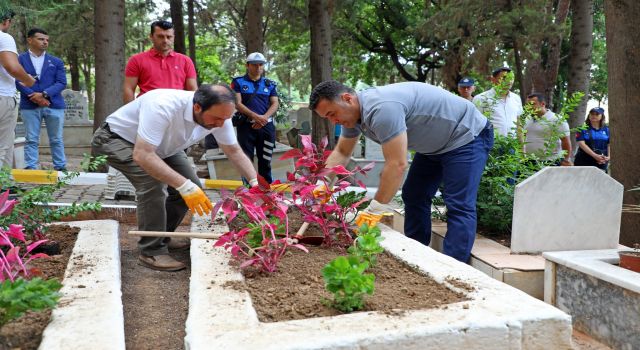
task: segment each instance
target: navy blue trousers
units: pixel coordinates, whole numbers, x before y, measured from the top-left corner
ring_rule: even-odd
[[[405,221],[404,228],[406,236],[420,242],[425,245],[429,245],[431,237],[431,211],[432,199],[436,193],[441,183],[444,202],[447,208],[447,233],[444,240],[443,253],[465,263],[468,262],[475,238],[477,224],[476,203],[479,184],[488,156],[489,152],[493,146],[493,128],[489,122],[486,128],[470,143],[445,153],[436,155],[427,155],[416,153],[402,189],[402,197],[405,208]]]
[[[274,122],[270,122],[259,129],[253,129],[250,123],[243,123],[237,127],[237,136],[239,145],[252,162],[254,158],[254,151],[257,158],[258,168],[258,174],[264,178],[269,183],[273,183],[271,165],[273,150],[275,146],[275,142],[276,134]]]

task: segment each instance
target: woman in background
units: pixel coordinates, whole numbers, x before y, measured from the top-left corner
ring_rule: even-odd
[[[604,109],[600,107],[596,107],[591,109],[586,119],[587,129],[576,132],[576,140],[579,147],[574,162],[574,166],[594,166],[600,168],[606,172],[610,158],[609,155],[610,148],[609,144],[610,138],[609,128],[605,123]]]

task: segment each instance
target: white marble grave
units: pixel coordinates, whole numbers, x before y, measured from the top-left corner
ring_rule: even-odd
[[[623,191],[623,186],[602,171],[594,167],[547,167],[532,176],[516,186],[513,210],[511,249],[512,253],[538,253],[548,251],[583,250],[616,248],[619,240]]]
[[[80,92],[68,89],[64,89],[61,94],[63,96],[65,103],[65,125],[91,125],[94,123],[89,118],[88,101],[87,97]]]

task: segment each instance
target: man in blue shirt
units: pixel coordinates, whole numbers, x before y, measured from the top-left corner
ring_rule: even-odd
[[[443,196],[447,208],[448,226],[443,246],[443,253],[463,262],[467,262],[475,239],[477,219],[476,212],[477,191],[488,155],[493,143],[493,127],[471,102],[442,89],[425,83],[409,82],[368,89],[357,93],[352,89],[335,81],[328,81],[317,85],[311,93],[309,107],[322,117],[343,126],[339,141],[327,161],[327,167],[347,164],[361,133],[381,145],[385,160],[377,192],[368,208],[361,213],[356,223],[363,221],[371,225],[377,223],[401,184],[404,171],[408,167],[407,152],[411,149],[415,154],[402,190],[402,197],[405,207],[405,235],[426,245],[430,244],[431,230],[431,201],[441,184]]]
[[[247,74],[233,79],[231,87],[236,94],[237,104],[237,111],[245,117],[237,126],[237,132],[238,142],[247,156],[253,161],[254,152],[258,159],[258,172],[268,183],[272,183],[271,164],[273,150],[275,147],[276,135],[273,117],[278,108],[279,102],[276,87],[276,83],[263,77],[265,58],[261,53],[255,52],[248,55],[246,62]]]
[[[66,158],[64,152],[63,132],[65,104],[61,93],[65,88],[67,83],[64,65],[61,59],[46,53],[49,37],[46,31],[38,28],[33,28],[27,33],[28,51],[19,55],[19,61],[27,73],[38,78],[34,86],[28,87],[15,83],[21,95],[20,110],[26,133],[26,143],[24,151],[26,169],[37,169],[39,165],[38,160],[39,156],[38,149],[40,141],[40,129],[43,118],[46,125],[52,156],[54,170],[66,171]]]

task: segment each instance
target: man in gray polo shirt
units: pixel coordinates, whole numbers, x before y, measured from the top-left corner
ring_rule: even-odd
[[[376,224],[401,184],[404,172],[408,166],[407,155],[408,149],[416,152],[401,192],[405,207],[405,235],[426,245],[430,244],[431,228],[431,200],[441,184],[448,215],[448,229],[442,252],[460,261],[468,262],[476,231],[476,200],[479,183],[489,152],[493,145],[493,130],[491,125],[471,102],[442,89],[425,83],[409,82],[368,89],[357,93],[352,89],[336,81],[327,81],[316,86],[311,94],[309,107],[323,117],[344,127],[335,149],[328,158],[327,166],[346,165],[361,133],[381,144],[385,161],[380,177],[380,184],[374,199],[362,215],[368,224]]]

